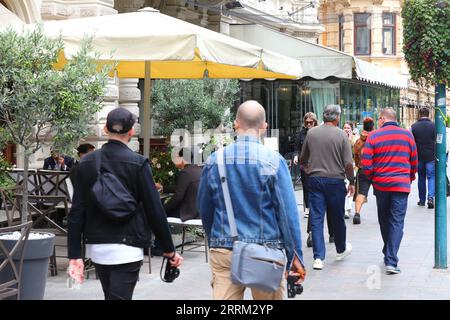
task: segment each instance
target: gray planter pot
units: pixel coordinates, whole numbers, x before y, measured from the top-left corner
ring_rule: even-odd
[[[49,258],[53,254],[55,239],[55,235],[47,232],[32,231],[32,232],[50,234],[51,237],[40,239],[29,239],[26,246],[21,279],[21,300],[41,300],[44,298],[46,282],[48,274]],[[12,278],[12,270],[7,269],[0,274],[0,283],[7,281]],[[12,249],[16,241],[17,240],[2,240],[8,250]],[[17,253],[14,258],[17,259],[17,267],[19,263],[19,256]],[[0,261],[4,260],[0,257]]]

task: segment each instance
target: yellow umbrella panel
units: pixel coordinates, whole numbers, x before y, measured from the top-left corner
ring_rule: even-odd
[[[99,54],[99,65],[113,62],[117,65],[115,71],[119,78],[144,78],[144,117],[143,121],[144,151],[145,156],[149,155],[150,117],[151,110],[150,102],[151,86],[150,79],[201,79],[205,77],[218,78],[251,79],[255,78],[278,79],[292,79],[299,78],[301,73],[301,65],[299,60],[293,59],[265,49],[160,13],[153,8],[144,8],[139,12],[47,22],[43,25],[44,33],[50,37],[61,37],[65,45],[65,52],[61,54],[58,64],[61,68],[79,49],[87,35],[91,37],[93,50]]]
[[[205,77],[220,79],[251,79],[255,78],[278,79],[294,79],[299,77],[265,70],[261,61],[256,68],[244,67],[218,63],[214,62],[201,61],[197,54],[193,61],[120,61],[116,62],[112,61],[99,61],[99,68],[106,64],[116,65],[116,69],[112,71],[110,75],[114,77],[114,73],[120,78],[144,78],[144,117],[142,125],[144,146],[144,156],[148,157],[150,150],[150,130],[151,108],[150,102],[151,92],[151,79],[201,79]],[[62,52],[54,68],[61,69],[68,61]]]

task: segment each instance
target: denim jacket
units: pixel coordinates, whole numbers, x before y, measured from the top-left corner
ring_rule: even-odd
[[[250,243],[259,243],[285,250],[287,257],[287,270],[291,268],[292,261],[295,254],[303,264],[300,223],[296,200],[289,171],[285,160],[280,154],[262,145],[256,137],[250,136],[239,136],[235,143],[224,148],[224,158],[230,195],[235,217],[239,240]],[[208,239],[210,248],[232,248],[233,242],[231,235],[216,158],[217,153],[213,153],[208,159],[202,173],[197,201],[198,207]]]

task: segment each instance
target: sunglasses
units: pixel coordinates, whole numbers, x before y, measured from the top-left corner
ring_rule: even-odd
[[[305,121],[305,124],[314,124],[314,121]]]

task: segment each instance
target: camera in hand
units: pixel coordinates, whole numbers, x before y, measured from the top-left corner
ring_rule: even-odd
[[[303,288],[302,284],[297,284],[294,282],[298,281],[299,277],[290,275],[288,275],[287,282],[287,292],[288,298],[293,298],[298,294],[302,294],[303,290]]]
[[[180,271],[177,267],[173,267],[170,263],[169,259],[163,259],[167,261],[164,276],[164,281],[167,282],[172,282],[179,276],[180,272]]]

